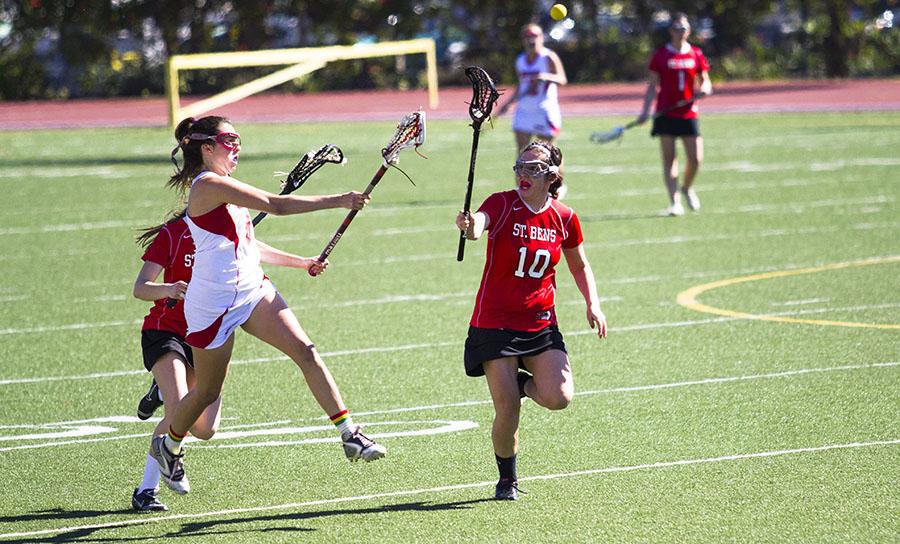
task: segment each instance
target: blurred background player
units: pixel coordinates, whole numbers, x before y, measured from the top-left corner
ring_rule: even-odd
[[[584,253],[580,223],[574,211],[556,199],[556,192],[562,183],[562,154],[558,147],[542,142],[534,142],[526,147],[514,165],[519,188],[490,195],[475,214],[460,212],[456,219],[456,226],[474,241],[488,231],[487,257],[465,345],[465,371],[471,377],[486,376],[495,411],[492,429],[492,440],[500,478],[495,488],[495,499],[516,500],[518,496],[516,465],[521,398],[530,397],[539,405],[552,410],[566,408],[574,394],[573,378],[563,338],[558,328],[555,310],[555,267],[562,254],[585,302],[588,325],[597,329],[600,338],[606,337],[606,319],[600,308],[593,272]]]
[[[536,24],[526,24],[520,32],[525,50],[517,56],[515,65],[519,80],[516,93],[498,109],[498,115],[505,113],[514,103],[518,102],[513,120],[513,128],[519,155],[534,138],[553,143],[562,127],[562,120],[558,97],[557,87],[568,82],[562,62],[556,53],[544,46],[544,37],[542,28]]]
[[[703,158],[703,140],[700,134],[697,102],[691,100],[713,93],[708,73],[709,64],[701,50],[687,41],[691,29],[687,16],[680,12],[673,15],[668,29],[670,42],[655,51],[649,65],[650,74],[642,110],[637,121],[642,124],[649,118],[649,107],[656,96],[656,112],[666,112],[654,119],[651,135],[660,138],[664,182],[668,192],[669,204],[666,213],[671,216],[684,216],[683,196],[690,210],[700,210],[700,201],[693,187],[694,181]],[[675,142],[679,137],[682,141],[686,157],[682,184],[679,189],[677,160]],[[681,107],[671,109],[680,102],[685,104]]]
[[[240,136],[228,120],[216,115],[198,119],[185,119],[174,129],[178,144],[172,153],[173,159],[180,149],[184,156],[184,164],[169,181],[170,186],[188,193],[185,219],[195,245],[192,278],[184,295],[184,310],[187,327],[186,342],[192,346],[196,379],[195,385],[175,408],[166,435],[153,437],[150,452],[159,464],[163,481],[176,492],[185,493],[182,442],[190,428],[205,409],[219,398],[230,363],[234,342],[234,332],[238,326],[281,351],[296,363],[314,397],[336,427],[348,459],[371,461],[385,456],[385,448],[366,437],[353,422],[330,372],[291,310],[261,268],[260,261],[281,265],[286,255],[257,242],[248,208],[276,215],[287,215],[338,207],[361,209],[369,201],[367,196],[357,192],[323,196],[275,195],[241,182],[231,176],[238,164],[241,147]],[[307,267],[319,270],[324,264],[314,260]]]

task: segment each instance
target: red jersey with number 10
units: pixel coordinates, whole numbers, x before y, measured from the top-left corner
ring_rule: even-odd
[[[163,279],[164,283],[174,283],[178,281],[190,282],[192,274],[195,247],[186,222],[182,218],[165,224],[142,256],[142,261],[151,262],[164,267]],[[167,307],[168,298],[155,301],[150,313],[145,317],[142,330],[157,330],[171,332],[184,338],[187,333],[187,326],[184,314],[184,301],[179,299],[174,307]]]
[[[542,209],[533,212],[515,190],[492,194],[481,206],[478,211],[486,214],[490,219],[486,262],[470,325],[475,327],[524,331],[537,331],[557,323],[555,311],[555,266],[560,260],[562,248],[575,248],[584,241],[579,221],[573,210],[554,199],[549,199]]]
[[[659,75],[659,90],[656,106],[657,113],[671,107],[681,100],[690,100],[694,95],[695,81],[699,76],[701,72],[708,71],[710,67],[708,61],[699,48],[689,44],[686,52],[681,52],[675,49],[670,43],[656,51],[651,60],[649,69]],[[667,118],[692,119],[698,116],[697,102],[694,102],[664,114]]]

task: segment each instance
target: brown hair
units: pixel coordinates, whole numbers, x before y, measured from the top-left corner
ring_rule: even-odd
[[[191,117],[182,120],[175,129],[176,146],[171,153],[171,158],[176,170],[167,183],[168,187],[178,190],[182,197],[186,194],[192,179],[202,171],[203,165],[201,147],[204,142],[203,135],[215,136],[220,132],[219,127],[222,123],[230,123],[229,119],[219,116],[208,116],[198,119]],[[176,156],[179,150],[183,153],[184,162],[180,170],[177,163]]]
[[[162,224],[152,227],[139,229],[140,233],[136,238],[137,243],[142,247],[146,248],[166,225],[184,218],[186,215],[186,208],[184,208],[176,212],[174,211],[170,212],[169,216]]]
[[[558,192],[563,183],[562,165],[563,157],[560,148],[546,141],[536,140],[527,145],[523,150],[522,153],[531,149],[538,149],[547,154],[550,165],[559,167],[558,172],[548,174],[556,177],[548,189],[548,193],[555,199],[558,198]]]

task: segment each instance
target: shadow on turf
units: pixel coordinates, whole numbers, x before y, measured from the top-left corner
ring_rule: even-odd
[[[83,542],[143,542],[150,539],[186,538],[244,533],[301,532],[313,532],[317,529],[297,525],[291,522],[336,516],[345,516],[402,512],[423,512],[471,509],[475,504],[494,501],[491,497],[471,500],[443,503],[415,502],[367,508],[327,510],[314,512],[292,512],[252,517],[240,517],[184,523],[180,529],[152,536],[115,538],[99,536],[94,534],[102,531],[119,530],[123,527],[85,528],[57,534],[15,541],[24,544]],[[114,511],[67,511],[56,509],[20,516],[0,518],[0,522],[32,521],[39,520],[88,518],[113,514],[134,513],[130,510]],[[256,528],[242,528],[241,524],[276,523],[281,526]],[[135,520],[138,516],[152,518],[153,514],[135,514]]]

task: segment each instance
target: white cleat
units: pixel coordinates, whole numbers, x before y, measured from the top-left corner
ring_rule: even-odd
[[[190,484],[185,474],[183,464],[184,453],[176,454],[171,453],[165,445],[165,435],[153,437],[150,448],[150,455],[156,460],[159,465],[161,478],[167,486],[173,491],[179,494],[187,494],[190,490]]]
[[[361,432],[361,428],[358,425],[353,432],[345,432],[341,438],[345,455],[352,462],[362,459],[367,462],[376,460],[385,456],[386,452],[386,448],[370,439]]]
[[[701,206],[700,201],[696,193],[692,187],[687,189],[682,189],[682,193],[686,201],[689,208],[693,211],[699,211]]]
[[[665,210],[665,214],[671,217],[682,216],[686,213],[681,202],[674,202]]]

